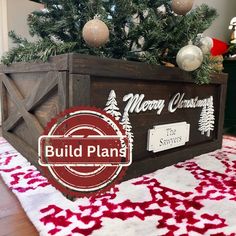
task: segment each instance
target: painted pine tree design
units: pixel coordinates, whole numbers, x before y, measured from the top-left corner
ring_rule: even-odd
[[[116,94],[114,90],[111,90],[111,91],[108,98],[105,109],[104,110],[108,113],[112,115],[115,119],[119,121],[121,117],[121,113],[120,113],[118,105],[117,107]]]
[[[199,130],[203,136],[206,132],[207,137],[210,137],[210,134],[214,129],[215,120],[214,111],[213,97],[211,95],[208,105],[203,107],[200,117],[199,124]]]
[[[208,107],[204,106],[201,113],[199,123],[199,128],[198,130],[202,133],[200,134],[204,135],[207,125],[207,108]]]
[[[211,95],[210,100],[210,101],[207,111],[207,128],[206,133],[207,131],[207,137],[210,137],[210,132],[214,130],[215,118],[214,113],[214,109],[213,98]]]
[[[132,132],[132,126],[130,122],[129,115],[129,113],[125,111],[123,115],[121,123],[126,132],[126,134],[129,140],[131,149],[133,149],[133,146],[134,136]]]

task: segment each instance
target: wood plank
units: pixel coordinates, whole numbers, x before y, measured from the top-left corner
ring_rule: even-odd
[[[69,107],[68,95],[69,91],[69,76],[68,72],[60,72],[59,74],[58,81],[58,85],[59,103],[59,107],[60,111],[63,111]]]
[[[61,74],[60,72],[50,71],[47,74],[46,78],[42,78],[40,81],[39,85],[35,87],[34,88],[31,95],[27,100],[26,98],[26,109],[29,110],[34,109],[40,103],[47,98],[44,98],[56,87],[60,78]]]
[[[137,79],[154,80],[163,81],[167,81],[193,83],[190,73],[185,72],[176,67],[174,68],[170,68],[162,66],[146,64],[147,63],[135,62],[106,58],[101,58],[94,56],[83,55],[77,54],[69,54],[69,66],[70,73],[75,74],[86,74],[98,76],[105,76],[110,77],[111,80],[119,78],[129,78],[130,80]],[[211,83],[221,84],[222,83],[227,83],[227,76],[223,74],[218,75],[214,73]]]
[[[1,102],[0,100],[1,104],[1,121],[3,122],[7,119],[8,115],[7,97],[7,92],[6,88],[3,83],[2,79],[4,75],[0,73],[0,88]]]
[[[3,76],[3,82],[7,89],[9,94],[12,99],[12,100],[18,109],[27,124],[28,128],[34,133],[35,133],[36,137],[40,136],[43,132],[43,128],[33,114],[30,114],[25,108],[23,102],[22,103],[23,98],[19,91],[14,85],[14,84],[7,75]],[[3,127],[4,129],[6,128],[4,127]]]
[[[60,74],[61,73],[52,71],[47,73],[47,77],[45,79],[39,80],[35,87],[33,88],[31,93],[29,97],[25,98],[22,102],[23,106],[25,107],[26,111],[29,111],[35,107],[45,99],[46,99],[47,94],[49,93],[57,86],[60,75]],[[9,130],[13,128],[17,123],[22,116],[21,112],[20,114],[17,108],[15,110],[11,112],[8,119],[5,121],[4,128],[5,130]]]
[[[29,162],[38,168],[39,167],[38,160],[38,155],[37,150],[35,150],[21,139],[19,138],[14,134],[10,132],[6,132],[3,128],[2,133],[4,138],[19,152],[25,157],[27,158]]]
[[[222,142],[220,141],[213,141],[211,142],[210,142],[187,148],[177,151],[156,157],[152,158],[148,158],[148,157],[143,160],[137,162],[133,162],[131,166],[129,167],[125,176],[123,180],[126,180],[134,178],[139,177],[145,174],[151,173],[159,169],[175,164],[179,162],[182,162],[199,155],[203,153],[207,153],[213,151],[222,147]]]
[[[36,62],[24,62],[14,63],[8,66],[4,65],[0,65],[0,72],[5,73],[13,73],[18,72],[16,73],[35,72],[39,72],[58,71],[67,71],[68,69],[68,60],[69,54],[63,54],[53,57],[51,57],[48,62],[44,62],[40,61]]]
[[[218,112],[219,112],[218,116],[219,118],[217,132],[218,130],[218,137],[217,137],[219,141],[221,140],[222,142],[223,138],[223,131],[225,116],[226,99],[227,91],[227,84],[222,84],[222,86],[220,88],[220,96],[219,100],[220,102]]]
[[[113,79],[118,77],[123,78],[131,77],[133,79],[141,79],[164,80],[168,79],[173,81],[186,82],[192,83],[193,82],[189,73],[183,71],[178,68],[170,68],[162,66],[146,64],[146,63],[128,61],[115,59],[105,58],[100,58],[95,56],[76,54],[78,53],[71,53],[55,56],[50,58],[48,62],[40,62],[42,61],[27,63],[16,63],[9,66],[0,65],[0,72],[5,73],[17,73],[32,72],[55,71],[65,71],[70,70],[70,73],[87,74],[99,76],[111,76]],[[224,81],[226,77],[222,74],[214,74],[212,77],[212,82],[217,84],[222,83],[228,83]],[[142,70],[139,68],[142,67]]]
[[[75,74],[71,74],[70,77],[70,93],[69,91],[70,96],[69,101],[70,99],[69,105],[72,106],[90,106],[91,98],[91,79],[89,75],[83,75]]]

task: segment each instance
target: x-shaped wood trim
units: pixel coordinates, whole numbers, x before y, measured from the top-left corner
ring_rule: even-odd
[[[34,88],[31,93],[27,98],[24,98],[9,76],[2,74],[2,81],[7,90],[12,101],[15,104],[16,108],[9,116],[5,122],[4,120],[4,130],[7,131],[14,127],[21,118],[22,117],[25,121],[30,131],[34,133],[36,137],[40,136],[43,132],[43,128],[35,116],[29,112],[32,109],[38,105],[48,93],[58,85],[58,81],[61,74],[60,72],[54,72],[48,72],[47,77],[39,82]]]

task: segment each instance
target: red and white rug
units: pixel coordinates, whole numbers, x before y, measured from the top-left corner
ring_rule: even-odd
[[[72,202],[68,200],[58,191],[49,184],[46,179],[2,138],[0,138],[0,173],[7,185],[17,196],[28,216],[41,235],[80,235],[103,236],[159,236],[163,235],[194,236],[202,235],[227,236],[236,235],[236,138],[225,136],[222,150],[200,156],[186,162],[171,166],[148,175],[122,183],[111,192],[95,198],[83,198]]]

